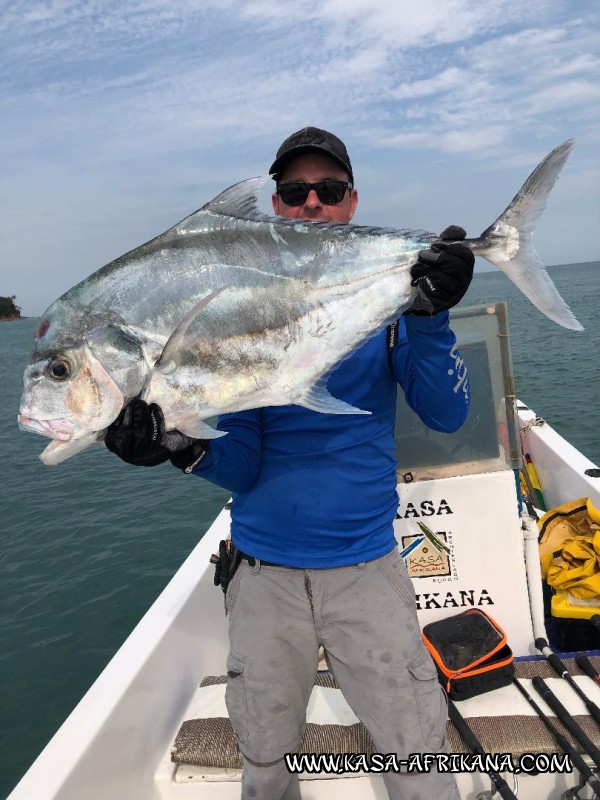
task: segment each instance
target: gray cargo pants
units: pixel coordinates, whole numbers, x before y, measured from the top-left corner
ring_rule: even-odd
[[[298,751],[304,731],[306,709],[315,679],[319,644],[323,645],[330,668],[349,705],[370,732],[378,754],[395,753],[400,760],[414,753],[446,751],[446,704],[431,657],[423,645],[416,614],[414,590],[397,549],[381,558],[347,567],[327,569],[296,569],[241,562],[226,595],[230,643],[226,700],[231,721],[244,759],[241,800],[300,800],[298,775],[288,773],[282,756]],[[383,777],[390,800],[460,800],[453,776],[432,770],[428,773],[386,773]]]

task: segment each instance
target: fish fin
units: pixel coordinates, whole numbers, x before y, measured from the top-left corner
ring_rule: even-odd
[[[183,420],[178,420],[177,425],[177,430],[192,438],[205,440],[218,438],[227,435],[227,431],[221,431],[211,427],[201,420],[191,418]]]
[[[176,356],[185,335],[189,327],[204,308],[228,287],[223,286],[207,295],[198,302],[186,316],[182,319],[174,330],[164,346],[162,351],[155,364],[155,368],[165,372],[169,371],[177,365]]]
[[[46,465],[56,465],[70,458],[98,441],[99,432],[93,432],[83,437],[65,442],[66,441],[53,440],[42,452],[39,457],[42,462]]]
[[[270,176],[259,176],[238,183],[226,189],[203,207],[200,211],[208,211],[226,216],[245,219],[264,220],[272,218],[258,211],[257,191],[268,182]]]
[[[345,414],[370,414],[372,412],[359,409],[343,401],[333,397],[325,387],[324,385],[316,385],[311,388],[300,400],[296,401],[297,405],[322,413]]]
[[[492,225],[487,228],[478,239],[472,240],[474,253],[482,256],[504,272],[540,311],[550,319],[569,329],[579,331],[583,329],[557,290],[533,246],[532,235],[536,223],[545,207],[548,196],[574,145],[574,140],[567,140],[547,155],[531,174],[505,210]]]

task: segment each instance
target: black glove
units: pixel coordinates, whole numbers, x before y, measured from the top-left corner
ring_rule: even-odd
[[[171,453],[170,458],[171,464],[187,474],[191,473],[196,466],[206,457],[210,450],[210,440],[205,440],[193,439],[189,437],[185,437],[188,441],[187,445]],[[176,432],[182,437],[185,436],[179,432]]]
[[[419,253],[417,262],[411,269],[411,286],[418,286],[418,294],[413,304],[405,313],[429,316],[455,306],[465,294],[472,280],[475,257],[471,249],[457,242],[466,237],[466,232],[462,227],[451,225],[440,234],[440,239],[432,243],[430,248]]]
[[[204,457],[209,450],[209,441],[193,439],[178,431],[165,432],[164,419],[161,409],[157,404],[149,404],[136,397],[123,409],[115,421],[107,428],[104,439],[107,449],[119,456],[123,461],[138,466],[154,466],[169,460],[177,467],[189,473]]]

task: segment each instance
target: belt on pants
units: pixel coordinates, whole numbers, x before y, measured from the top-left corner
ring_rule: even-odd
[[[284,565],[268,561],[262,559],[258,559],[261,565],[266,566],[283,568],[290,569],[305,569],[302,567],[295,567],[288,565]],[[246,560],[250,566],[254,566],[256,562],[256,558],[240,551],[238,551],[240,556],[242,560]]]

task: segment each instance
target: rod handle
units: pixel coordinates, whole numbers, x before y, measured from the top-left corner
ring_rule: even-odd
[[[588,657],[583,654],[578,654],[575,658],[576,663],[579,668],[589,677],[597,683],[600,683],[600,675],[595,669],[589,660]]]
[[[546,658],[556,673],[561,677],[568,675],[568,671],[562,661],[550,648],[546,639],[540,637],[535,640],[535,646]]]
[[[462,716],[453,702],[448,697],[448,711],[449,717],[471,751],[475,753],[483,755],[485,751],[479,741],[466,721]],[[491,769],[486,772],[499,793],[504,800],[517,800],[517,798],[510,788],[507,783],[498,773]]]
[[[532,683],[537,692],[539,693],[554,712],[560,721],[570,733],[579,743],[592,760],[597,768],[600,769],[600,751],[593,743],[552,691],[546,685],[543,678],[539,676],[532,677]]]
[[[600,787],[600,781],[596,778],[592,769],[588,766],[583,758],[575,748],[573,748],[563,734],[556,730],[555,735],[555,739],[560,748],[569,756],[574,767],[579,771],[583,778],[593,789],[596,794],[598,794],[598,787]]]

